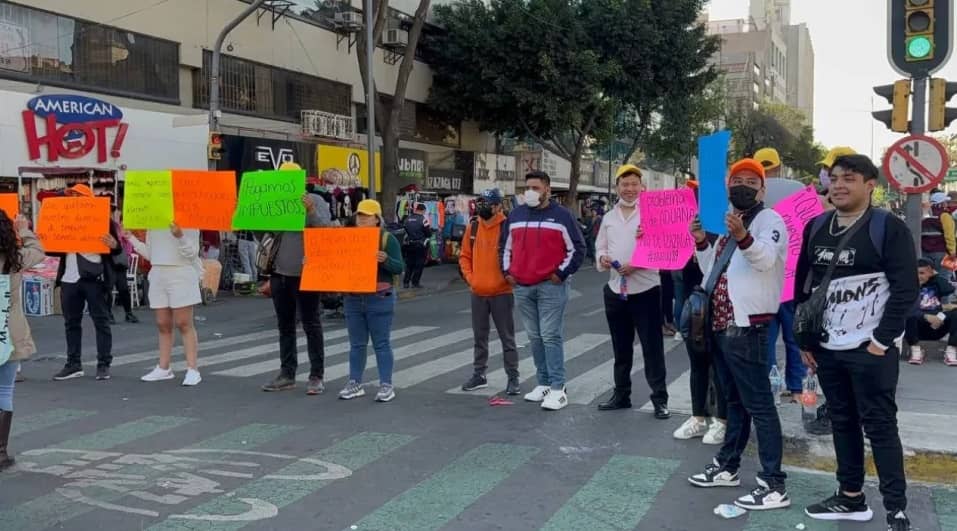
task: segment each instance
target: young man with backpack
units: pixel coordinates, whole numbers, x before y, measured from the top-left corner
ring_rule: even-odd
[[[829,407],[837,462],[838,489],[834,495],[805,509],[811,519],[868,521],[874,516],[862,493],[865,474],[864,433],[870,439],[889,531],[909,531],[903,452],[896,419],[897,408],[895,395],[899,376],[899,354],[907,320],[919,296],[915,243],[904,222],[886,211],[871,207],[871,194],[878,182],[878,168],[863,154],[838,157],[830,171],[830,198],[836,209],[813,220],[806,227],[795,280],[798,308],[795,325],[805,364],[816,371]]]
[[[514,308],[514,299],[511,286],[504,277],[500,263],[499,245],[502,227],[506,220],[503,210],[501,192],[494,188],[483,192],[477,203],[478,218],[471,221],[463,243],[459,263],[461,271],[471,290],[471,311],[474,340],[474,373],[462,387],[465,392],[488,387],[486,375],[489,353],[490,318],[494,323],[502,344],[506,374],[508,378],[506,391],[508,395],[520,395],[518,362],[513,314]]]

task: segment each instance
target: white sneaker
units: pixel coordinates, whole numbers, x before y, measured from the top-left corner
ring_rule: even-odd
[[[924,360],[924,353],[922,347],[918,346],[910,346],[911,354],[910,358],[908,361],[909,364],[917,365],[921,365]]]
[[[148,382],[152,382],[168,380],[173,379],[175,375],[172,369],[163,369],[158,366],[156,366],[151,372],[141,377],[141,381]]]
[[[708,432],[708,423],[693,417],[689,417],[673,434],[673,438],[680,440],[688,440],[693,438],[702,437]]]
[[[676,332],[673,338],[676,341],[683,341],[684,338],[680,332]]]
[[[944,359],[944,363],[949,366],[957,366],[957,347],[947,346],[945,352]]]
[[[715,419],[711,419],[711,423],[706,434],[703,437],[702,444],[715,445],[720,445],[724,443],[726,431],[726,424]]]
[[[541,404],[541,408],[546,410],[555,411],[562,409],[567,406],[568,402],[567,396],[564,387],[560,390],[551,389],[544,398]]]
[[[182,383],[183,386],[194,386],[198,384],[203,380],[199,371],[195,369],[188,369],[185,377]]]
[[[542,402],[549,393],[551,388],[548,386],[544,386],[538,385],[530,392],[524,396],[524,401],[535,402]]]

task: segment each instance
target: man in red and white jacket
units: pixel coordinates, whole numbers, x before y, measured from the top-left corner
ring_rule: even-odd
[[[514,296],[522,316],[525,330],[529,339],[537,372],[538,386],[524,397],[526,401],[540,402],[543,409],[558,410],[566,406],[563,334],[565,308],[569,295],[569,279],[580,267],[585,255],[585,242],[578,222],[568,210],[550,199],[550,178],[547,173],[538,171],[526,174],[525,204],[512,211],[501,233],[502,268],[506,279],[514,288]]]

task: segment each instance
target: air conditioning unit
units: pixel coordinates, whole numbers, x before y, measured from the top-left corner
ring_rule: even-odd
[[[362,16],[360,13],[353,11],[343,11],[339,12],[336,12],[334,16],[334,22],[338,25],[350,29],[356,29],[361,28],[363,23]]]
[[[408,46],[409,41],[408,38],[408,32],[401,29],[388,29],[383,44],[388,47],[402,48]]]
[[[351,116],[337,114],[315,110],[303,110],[301,113],[301,123],[303,135],[330,138],[347,141],[351,141],[355,140],[355,123]]]

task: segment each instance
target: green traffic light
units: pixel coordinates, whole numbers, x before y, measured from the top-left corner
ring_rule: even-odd
[[[910,58],[915,59],[927,59],[931,54],[933,46],[931,40],[926,36],[917,36],[910,39],[907,43],[907,53]]]

